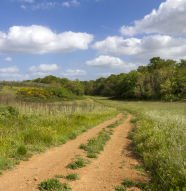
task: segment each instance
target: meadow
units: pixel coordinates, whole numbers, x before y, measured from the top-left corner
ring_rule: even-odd
[[[186,146],[185,142],[186,138],[186,102],[163,102],[141,101],[131,101],[113,100],[106,97],[93,97],[94,100],[100,103],[102,103],[108,106],[127,111],[133,114],[136,118],[135,123],[136,121],[136,126],[131,133],[130,131],[127,137],[132,138],[133,142],[134,150],[139,157],[143,159],[146,170],[150,172],[151,178],[151,190],[180,191],[186,190]]]
[[[19,88],[13,87],[4,87],[0,93],[0,174],[7,170],[11,169],[22,160],[28,160],[33,154],[43,152],[48,148],[61,145],[65,143],[69,140],[74,139],[80,134],[86,131],[106,119],[116,116],[118,112],[115,108],[110,108],[102,105],[91,103],[87,100],[65,101],[62,98],[60,102],[41,102],[26,102],[20,99],[16,99],[16,93]]]

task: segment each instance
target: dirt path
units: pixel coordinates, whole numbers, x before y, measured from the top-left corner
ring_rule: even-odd
[[[122,180],[125,178],[131,179],[135,181],[145,181],[146,177],[139,175],[139,172],[130,168],[139,163],[134,155],[133,156],[132,150],[130,145],[131,141],[126,138],[128,132],[131,128],[130,122],[131,115],[129,115],[126,121],[122,124],[113,129],[114,133],[111,138],[106,145],[104,151],[99,155],[98,159],[91,159],[93,162],[85,167],[75,170],[65,168],[67,164],[71,163],[71,158],[78,154],[81,154],[83,158],[87,158],[84,150],[78,149],[79,146],[82,142],[86,144],[88,139],[95,137],[102,128],[106,128],[109,124],[113,123],[121,118],[123,114],[119,114],[117,117],[107,121],[91,129],[83,134],[61,146],[56,148],[49,149],[46,153],[34,155],[30,160],[26,162],[22,161],[14,170],[4,173],[4,175],[0,176],[0,191],[38,191],[37,185],[44,180],[50,178],[54,178],[54,175],[58,174],[63,175],[67,175],[67,173],[74,172],[78,173],[82,179],[72,182],[68,182],[73,191],[82,191],[86,190],[93,191],[109,191],[113,190],[114,186],[121,185]],[[66,182],[68,181],[64,179],[60,179],[61,182]],[[122,161],[125,161],[123,168],[119,168],[123,164]],[[132,190],[138,190],[140,189],[134,188]]]

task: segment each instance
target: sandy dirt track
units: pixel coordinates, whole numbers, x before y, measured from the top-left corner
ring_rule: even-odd
[[[126,138],[128,132],[132,127],[130,123],[131,116],[129,113],[128,117],[123,124],[121,124],[115,128],[113,128],[114,132],[110,139],[107,143],[104,149],[98,157],[98,159],[89,159],[93,162],[87,166],[76,170],[67,169],[66,165],[70,163],[72,158],[79,154],[84,158],[86,158],[86,154],[84,150],[78,149],[79,145],[82,143],[86,144],[88,139],[92,138],[97,136],[99,131],[106,127],[110,124],[121,118],[123,114],[119,114],[116,118],[106,121],[100,124],[79,136],[74,140],[72,140],[63,145],[62,146],[50,149],[45,153],[35,155],[28,161],[22,161],[14,170],[6,172],[0,177],[0,191],[38,191],[38,184],[44,180],[50,178],[54,178],[54,175],[66,175],[71,172],[79,174],[81,179],[74,181],[68,181],[62,178],[61,177],[60,182],[68,182],[72,189],[72,191],[114,191],[114,186],[121,185],[122,180],[126,178],[131,179],[136,182],[141,181],[146,181],[146,177],[141,175],[139,171],[136,171],[133,167],[139,163],[139,162],[132,151],[131,142],[130,140]],[[131,188],[127,190],[140,190],[137,188]],[[121,168],[122,164],[126,165]],[[125,163],[121,162],[125,161]]]

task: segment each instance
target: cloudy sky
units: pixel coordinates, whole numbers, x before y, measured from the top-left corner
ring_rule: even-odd
[[[107,77],[112,74],[127,73],[133,69],[137,69],[139,65],[147,65],[150,58],[158,56],[165,59],[172,59],[177,60],[182,59],[186,59],[186,0],[85,0],[1,0],[0,5],[0,80],[12,80],[19,81],[52,75],[63,77],[73,80],[77,79],[82,80],[87,80],[96,79],[100,77]]]

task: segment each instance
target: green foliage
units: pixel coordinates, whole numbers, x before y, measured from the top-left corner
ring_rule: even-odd
[[[145,182],[139,182],[134,185],[142,190],[148,190],[149,188],[148,184]]]
[[[69,98],[72,94],[73,93],[69,90],[63,87],[53,87],[51,86],[50,88],[50,86],[45,89],[48,91],[54,92],[53,93],[54,95],[61,98]]]
[[[60,175],[56,175],[53,177],[58,178],[63,178],[67,179],[71,181],[79,180],[80,178],[79,174],[75,173],[70,173],[66,176]]]
[[[65,176],[61,175],[54,175],[55,178],[65,178]]]
[[[87,101],[66,102],[58,103],[38,103],[20,102],[16,102],[13,100],[5,100],[10,97],[5,97],[0,95],[0,102],[10,104],[11,101],[11,107],[3,105],[1,107],[0,105],[2,114],[0,118],[0,170],[6,170],[10,169],[16,165],[21,160],[28,160],[32,153],[38,152],[38,153],[46,151],[47,148],[60,145],[66,143],[68,140],[76,138],[78,135],[96,125],[104,120],[115,116],[117,113],[115,109],[110,108],[92,104]],[[19,145],[26,145],[27,153],[24,155],[23,149],[18,151]],[[19,111],[19,115],[15,115],[15,111]],[[13,110],[14,106],[17,110]]]
[[[117,191],[126,191],[126,188],[123,186],[116,186],[113,188]]]
[[[129,137],[133,140],[134,151],[143,159],[145,168],[150,169],[152,185],[154,190],[160,190],[164,191],[171,190],[182,190],[186,187],[185,180],[185,158],[186,154],[185,139],[186,132],[185,128],[186,124],[185,117],[185,103],[181,102],[158,102],[132,101],[128,102],[119,100],[110,100],[105,97],[96,97],[99,101],[105,104],[119,108],[124,108],[129,112],[135,114],[139,118],[139,122],[132,132],[129,133]]]
[[[88,152],[87,157],[92,158],[98,158],[98,155],[95,153],[89,153]]]
[[[107,126],[109,128],[114,128],[123,122],[116,121],[116,122]]]
[[[9,106],[0,105],[0,116],[9,117],[14,116],[18,116],[19,112],[17,108],[13,106],[9,105]]]
[[[84,167],[87,165],[85,164],[90,164],[90,160],[78,157],[75,158],[77,159],[72,159],[72,162],[67,165],[66,168],[69,168],[74,170],[80,168]]]
[[[50,178],[52,179],[49,179],[45,180],[38,185],[38,188],[41,190],[50,190],[54,191],[63,190],[65,191],[66,189],[66,191],[71,190],[70,186],[66,183],[60,183],[58,179]]]
[[[147,66],[139,66],[137,70],[133,70],[126,74],[112,75],[107,78],[100,78],[94,81],[93,80],[89,81],[80,82],[84,87],[86,95],[98,95],[116,97],[121,99],[146,100],[162,100],[169,101],[186,100],[186,60],[181,59],[179,63],[175,61],[170,59],[166,60],[162,59],[159,57],[152,58]]]
[[[101,130],[103,131],[100,131],[98,137],[96,138],[92,138],[88,140],[88,145],[82,144],[78,147],[81,149],[85,149],[83,150],[87,151],[87,157],[92,158],[96,158],[98,157],[97,154],[100,154],[100,151],[103,151],[104,147],[104,146],[106,143],[110,138],[110,137],[105,130]]]
[[[135,123],[140,119],[136,118],[133,118],[131,119],[130,120],[131,123]]]
[[[145,172],[145,168],[144,165],[136,165],[135,168],[137,171]]]
[[[69,173],[65,178],[71,181],[79,180],[80,179],[79,174],[75,173]]]
[[[22,155],[26,155],[28,151],[25,145],[20,145],[17,150],[17,154]]]
[[[132,180],[124,179],[122,183],[124,186],[130,188],[135,186],[135,184]]]

